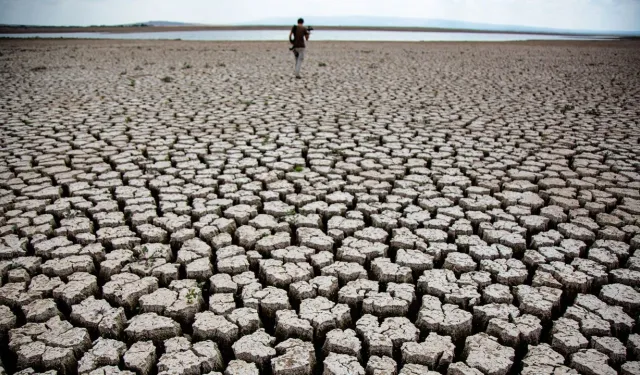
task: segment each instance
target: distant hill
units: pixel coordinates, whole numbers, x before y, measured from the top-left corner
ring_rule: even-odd
[[[401,29],[413,29],[409,31],[418,31],[423,28],[433,32],[439,29],[455,31],[512,33],[527,34],[590,35],[595,36],[630,37],[640,37],[640,28],[636,30],[582,30],[549,28],[515,25],[505,25],[436,19],[381,17],[353,16],[329,17],[319,17],[305,16],[305,23],[312,26],[325,27],[379,28],[387,30],[396,28]],[[93,25],[88,27],[72,26],[18,25],[0,25],[2,29],[9,33],[24,32],[35,29],[39,32],[69,32],[77,29],[81,31],[88,28],[99,28],[126,29],[147,27],[156,29],[166,27],[184,28],[196,30],[200,28],[204,29],[227,28],[235,29],[240,28],[256,29],[262,26],[273,28],[290,26],[295,23],[296,18],[280,17],[263,19],[244,23],[219,25],[158,20],[127,24],[115,25]]]
[[[170,26],[191,26],[196,25],[198,24],[190,23],[179,22],[165,21],[146,21],[148,22],[143,22],[140,24],[147,26],[163,27]]]
[[[586,30],[564,29],[547,28],[516,25],[505,25],[436,19],[381,17],[354,16],[332,17],[315,17],[309,16],[305,18],[305,23],[310,25],[325,26],[399,27],[410,27],[431,28],[454,29],[481,30],[539,33],[580,34],[595,34],[638,35],[640,30],[633,31],[627,30]],[[242,24],[243,25],[286,25],[295,24],[296,18],[285,18],[281,17],[264,19]]]
[[[6,24],[0,24],[0,27],[17,28],[30,28],[34,27],[41,28],[70,28],[93,27],[157,27],[180,26],[199,26],[199,24],[191,23],[178,22],[166,21],[149,21],[145,22],[142,22],[126,24],[110,25],[95,25],[85,26],[69,25],[63,26],[41,25],[28,25]]]

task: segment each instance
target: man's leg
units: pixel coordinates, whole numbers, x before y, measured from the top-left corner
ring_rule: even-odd
[[[299,76],[301,65],[301,57],[302,55],[300,51],[300,48],[296,48],[295,50],[296,54],[295,74],[297,76]]]
[[[296,61],[296,65],[295,70],[296,77],[299,77],[300,75],[300,71],[303,60],[304,62],[305,49],[303,48],[298,48],[295,50],[299,53],[298,54]]]

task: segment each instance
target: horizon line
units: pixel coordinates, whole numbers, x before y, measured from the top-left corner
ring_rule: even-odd
[[[640,30],[605,30],[583,29],[568,29],[552,28],[529,26],[505,25],[497,24],[491,26],[501,27],[498,29],[491,28],[490,25],[479,27],[466,27],[418,26],[396,25],[359,25],[339,24],[335,25],[317,24],[314,28],[332,29],[341,28],[367,30],[383,29],[391,31],[395,30],[400,31],[414,30],[418,31],[422,30],[427,31],[438,30],[449,31],[453,30],[460,31],[508,32],[522,33],[549,34],[583,34],[602,35],[606,34],[615,35],[625,35],[629,34],[636,35],[640,35]],[[86,25],[82,26],[78,25],[53,25],[31,24],[0,24],[0,27],[11,28],[76,28],[80,29],[85,28],[109,28],[142,27],[167,28],[180,27],[237,28],[289,28],[290,24],[245,23],[223,24],[215,24],[195,23],[175,21],[147,21],[122,24],[102,24]],[[175,23],[177,25],[152,25],[157,22]]]
[[[306,20],[315,18],[327,20],[333,18],[338,20],[342,19],[357,18],[374,20],[388,20],[387,24],[372,24],[366,25],[349,22],[340,25],[330,21],[326,24],[319,23],[317,27],[341,27],[380,28],[447,29],[494,31],[529,31],[575,33],[608,33],[621,34],[640,33],[640,29],[599,29],[569,28],[523,25],[507,24],[500,24],[466,21],[452,19],[434,18],[401,17],[345,15],[343,16],[304,16]],[[161,27],[184,26],[219,27],[258,27],[262,26],[275,27],[287,27],[292,24],[278,23],[287,17],[272,17],[263,19],[242,22],[226,23],[207,23],[163,20],[159,19],[117,24],[101,24],[79,25],[67,24],[63,25],[41,24],[30,24],[12,23],[0,24],[3,27],[38,27],[49,28],[53,27],[68,28],[107,27],[124,27],[147,26]],[[393,24],[394,20],[398,21],[437,22],[447,22],[461,24],[458,26],[439,26],[399,24]],[[172,23],[177,25],[153,25],[153,23]],[[294,16],[292,23],[296,22]]]

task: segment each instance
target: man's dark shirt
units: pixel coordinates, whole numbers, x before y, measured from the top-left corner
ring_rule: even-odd
[[[305,48],[306,46],[305,41],[305,37],[308,33],[307,29],[303,25],[302,27],[295,25],[294,25],[292,29],[293,37],[294,35],[293,47],[296,48]]]

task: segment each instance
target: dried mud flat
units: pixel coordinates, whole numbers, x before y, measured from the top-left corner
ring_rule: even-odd
[[[282,43],[4,40],[0,44],[0,356],[6,374],[269,374],[280,375],[493,374],[640,374],[640,48],[633,42],[466,44],[311,43],[301,80],[292,80],[293,58]]]

